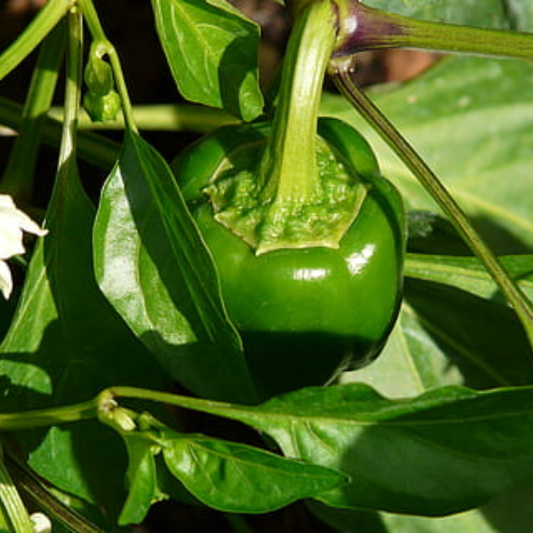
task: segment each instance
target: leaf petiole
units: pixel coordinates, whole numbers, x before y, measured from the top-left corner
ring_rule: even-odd
[[[57,24],[71,9],[73,4],[73,0],[52,0],[47,2],[31,22],[26,29],[11,46],[6,49],[0,57],[0,81],[21,63],[42,41]]]
[[[348,100],[376,131],[409,169],[441,208],[472,251],[482,263],[504,296],[514,309],[521,323],[528,338],[530,346],[533,350],[533,304],[524,294],[492,251],[473,227],[468,217],[427,164],[394,126],[373,103],[355,84],[352,77],[353,68],[352,59],[333,59],[330,64],[330,73],[339,89]]]
[[[356,0],[334,0],[339,12],[340,30],[334,57],[345,57],[360,51],[395,48],[409,48],[516,58],[529,59],[533,56],[533,34],[523,32],[507,31],[425,21],[378,10],[365,5]]]
[[[115,48],[106,36],[95,8],[92,0],[79,0],[79,4],[90,32],[95,42],[97,52],[102,58],[105,54],[109,59],[113,72],[117,91],[121,98],[125,124],[130,131],[137,132],[137,129],[133,115],[132,107],[119,58]]]

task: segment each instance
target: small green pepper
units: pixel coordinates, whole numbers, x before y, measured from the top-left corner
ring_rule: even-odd
[[[222,128],[183,153],[174,163],[173,167],[184,195],[218,270],[223,298],[229,315],[242,336],[248,364],[259,389],[265,396],[309,385],[326,384],[343,369],[364,366],[377,356],[395,321],[401,297],[404,247],[404,217],[402,201],[396,189],[377,173],[377,165],[372,151],[360,134],[344,123],[335,119],[320,119],[319,130],[321,135],[353,169],[368,188],[359,213],[337,248],[320,247],[279,249],[256,255],[250,245],[215,219],[212,206],[203,190],[221,175],[221,171],[231,160],[240,159],[249,145],[258,156],[268,134],[268,127],[263,124]]]
[[[364,366],[377,356],[394,324],[401,299],[405,236],[403,203],[396,189],[378,173],[378,166],[372,150],[360,134],[344,122],[331,118],[317,119],[322,77],[316,74],[327,62],[334,39],[333,30],[321,40],[325,19],[335,16],[328,2],[311,4],[294,28],[293,49],[289,40],[288,57],[298,57],[285,67],[277,110],[272,124],[264,123],[225,127],[206,137],[181,154],[172,166],[180,187],[214,261],[220,279],[222,296],[229,316],[242,336],[245,356],[260,398],[305,386],[327,384],[344,369]],[[309,50],[313,52],[306,63]]]

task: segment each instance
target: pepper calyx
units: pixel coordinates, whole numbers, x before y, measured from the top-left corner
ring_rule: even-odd
[[[315,151],[319,177],[313,195],[308,195],[304,200],[296,198],[279,202],[260,187],[256,178],[257,170],[245,162],[258,158],[262,147],[252,142],[247,148],[239,147],[239,154],[227,154],[226,162],[213,177],[209,186],[203,190],[211,201],[215,219],[250,245],[257,255],[278,249],[319,247],[338,248],[341,239],[356,219],[367,193],[367,186],[360,179],[351,164],[340,156],[335,149],[317,136]]]

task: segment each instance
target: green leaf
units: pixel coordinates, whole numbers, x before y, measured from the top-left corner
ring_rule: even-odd
[[[206,505],[222,511],[238,513],[263,513],[272,511],[287,505],[299,499],[311,497],[343,484],[348,480],[345,476],[335,470],[292,460],[250,446],[197,435],[180,435],[169,430],[163,434],[163,455],[168,468],[184,485],[190,492]]]
[[[361,369],[347,372],[341,375],[340,382],[345,383],[361,382],[371,386],[387,397],[396,398],[412,397],[422,393],[430,388],[443,385],[458,384],[465,384],[465,378],[462,370],[454,360],[449,357],[447,352],[424,328],[414,310],[404,303],[396,325],[383,351],[373,363]]]
[[[529,0],[501,0],[507,11],[507,16],[509,19],[513,28],[522,31],[533,31],[533,6]]]
[[[397,13],[419,19],[467,25],[483,27],[508,28],[509,24],[506,6],[507,2],[503,0],[460,0],[426,0],[422,3],[411,0],[366,0],[365,2],[368,6],[383,10]]]
[[[217,278],[211,259],[184,203],[171,171],[161,156],[137,135],[127,132],[121,155],[103,190],[94,230],[95,272],[102,291],[135,333],[149,348],[157,359],[177,381],[201,396],[247,402],[253,398],[252,388],[238,335],[228,320],[221,300]]]
[[[470,293],[477,296],[505,304],[494,282],[479,261],[472,257],[450,257],[438,255],[408,254],[406,263],[405,274],[409,277],[449,285]],[[515,255],[499,258],[511,276],[518,281],[520,287],[528,297],[533,299],[533,255]]]
[[[49,234],[37,243],[28,270],[22,295],[9,331],[0,348],[0,373],[2,381],[2,411],[16,411],[75,403],[93,396],[104,387],[119,383],[159,388],[164,382],[161,373],[144,347],[132,334],[99,291],[92,269],[91,235],[94,209],[81,187],[75,165],[71,163],[57,183],[47,215]],[[17,438],[29,456],[29,463],[39,473],[60,488],[102,506],[118,506],[123,495],[122,477],[125,466],[119,440],[107,429],[96,422],[89,421],[66,427],[17,433]]]
[[[502,530],[496,528],[479,510],[475,510],[440,518],[412,516],[397,514],[357,511],[327,507],[313,502],[311,509],[318,516],[337,531],[343,533],[434,533],[462,533],[466,532],[485,533],[498,533]]]
[[[456,513],[477,507],[522,480],[533,475],[533,387],[503,389],[481,392],[454,386],[438,388],[412,399],[389,400],[364,384],[350,384],[330,387],[303,389],[271,400],[257,407],[242,407],[226,404],[194,406],[208,412],[243,422],[267,433],[278,443],[285,455],[338,470],[350,476],[350,483],[317,498],[331,506],[433,516]]]
[[[523,331],[514,314],[499,294],[493,282],[476,259],[469,257],[449,257],[434,255],[408,254],[405,272],[407,276],[404,303],[398,322],[384,350],[373,364],[361,369],[344,373],[341,378],[342,383],[364,382],[390,397],[414,396],[437,386],[459,384],[478,389],[512,385],[525,385],[533,383],[533,374],[530,349]],[[506,267],[529,296],[533,296],[531,281],[533,260],[531,256],[501,257]]]
[[[263,100],[258,84],[257,59],[259,32],[258,27],[224,0],[152,0],[158,34],[169,65],[180,92],[188,100],[211,106],[221,107],[247,121],[254,119],[262,112]]]
[[[533,188],[531,138],[533,134],[533,84],[527,81],[533,79],[533,65],[524,61],[486,59],[467,57],[456,57],[443,61],[415,81],[375,92],[372,96],[375,102],[429,164],[454,196],[473,218],[485,237],[499,254],[522,252],[533,249],[533,224],[531,220],[533,209]],[[376,151],[383,174],[396,183],[402,191],[409,209],[436,211],[435,204],[406,169],[370,128],[344,100],[332,94],[324,99],[323,112],[348,121],[366,136]]]
[[[142,522],[153,503],[165,498],[164,494],[160,491],[157,481],[155,456],[160,450],[157,444],[136,432],[125,432],[121,435],[126,445],[128,454],[128,467],[126,475],[128,487],[128,496],[119,518],[119,525],[138,524]]]

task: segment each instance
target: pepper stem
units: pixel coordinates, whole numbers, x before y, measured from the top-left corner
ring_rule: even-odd
[[[213,209],[215,219],[246,242],[257,255],[280,249],[320,247],[339,248],[341,240],[357,217],[367,192],[367,186],[360,178],[354,165],[336,151],[336,147],[329,144],[318,135],[318,115],[324,79],[337,35],[337,17],[332,0],[309,0],[296,6],[295,21],[289,40],[282,76],[278,106],[275,111],[272,125],[263,143],[251,142],[248,146],[240,147],[240,153],[230,157],[205,190]]]
[[[334,57],[345,57],[361,51],[394,48],[405,48],[424,49],[437,51],[467,53],[529,59],[533,58],[533,33],[513,32],[425,21],[378,10],[365,5],[356,0],[335,0],[339,14],[340,25],[339,36],[334,52]]]
[[[289,39],[282,77],[278,106],[275,112],[271,133],[260,164],[259,173],[260,184],[266,197],[275,197],[274,202],[283,205],[290,203],[304,204],[313,200],[320,191],[316,154],[318,112],[322,91],[323,82],[336,38],[336,15],[330,0],[317,0],[309,3],[297,13],[293,29]]]
[[[399,132],[363,92],[355,84],[352,77],[353,68],[349,59],[336,59],[331,62],[330,69],[334,81],[340,90],[348,100],[391,148],[422,185],[426,189],[448,217],[465,242],[483,265],[501,292],[513,308],[528,338],[529,343],[533,350],[533,304],[523,292],[485,242],[473,227],[468,217],[425,162]]]

